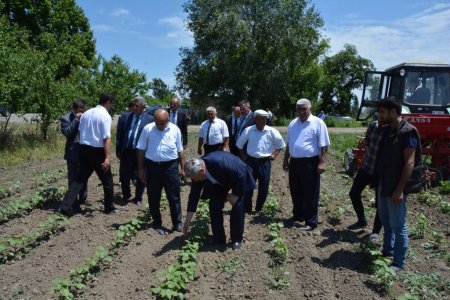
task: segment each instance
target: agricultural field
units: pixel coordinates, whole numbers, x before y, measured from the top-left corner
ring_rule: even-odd
[[[349,231],[345,228],[357,220],[347,194],[353,180],[344,174],[341,167],[344,150],[356,143],[358,134],[333,133],[330,160],[321,182],[320,223],[317,229],[311,232],[301,232],[298,227],[284,228],[281,219],[289,216],[292,207],[286,174],[282,169],[282,155],[273,163],[270,196],[261,215],[246,216],[245,238],[242,249],[233,252],[230,245],[226,247],[208,246],[205,242],[210,234],[207,203],[200,206],[190,239],[186,241],[181,233],[168,231],[167,235],[161,236],[150,227],[151,219],[144,206],[122,203],[118,178],[118,159],[114,160],[112,166],[115,183],[115,203],[122,211],[108,216],[102,213],[103,188],[94,174],[89,181],[88,200],[85,213],[69,219],[55,215],[53,211],[62,199],[66,187],[65,164],[61,153],[55,153],[53,158],[27,162],[13,167],[4,167],[0,173],[0,299],[147,299],[168,298],[207,299],[448,299],[450,294],[450,206],[448,182],[443,185],[410,197],[408,205],[408,217],[410,244],[407,269],[396,275],[387,268],[389,262],[380,255],[379,245],[367,241],[371,230]],[[363,192],[366,211],[371,224],[375,213],[373,192],[368,189]],[[196,134],[191,133],[186,157],[196,156]],[[168,204],[163,205],[163,226],[170,230],[171,226]],[[185,213],[189,191],[189,183],[182,186],[182,206]],[[224,224],[228,228],[228,213]]]

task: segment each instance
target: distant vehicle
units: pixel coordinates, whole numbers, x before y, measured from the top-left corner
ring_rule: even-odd
[[[164,108],[160,105],[149,105],[149,107],[148,105],[144,111],[146,113],[152,115],[150,116],[154,116],[155,111],[159,109]]]
[[[332,119],[336,121],[350,121],[353,119],[349,116],[345,116],[337,115],[329,114],[331,115],[327,115],[326,118],[328,118]]]

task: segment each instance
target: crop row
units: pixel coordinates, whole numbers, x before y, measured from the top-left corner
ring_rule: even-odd
[[[289,283],[286,277],[287,273],[285,270],[288,256],[288,248],[285,239],[281,236],[280,231],[283,227],[283,223],[274,220],[279,212],[279,200],[273,196],[269,196],[263,207],[263,212],[270,220],[267,236],[273,248],[270,252],[270,259],[269,263],[270,271],[269,283],[272,290],[280,290],[289,286]]]
[[[439,211],[445,214],[450,215],[450,203],[449,201],[445,199],[445,197],[441,195],[436,192],[434,192],[427,190],[423,190],[417,195],[417,199],[421,204],[425,204],[429,206],[437,207]]]
[[[16,182],[8,185],[4,185],[0,186],[0,199],[3,199],[19,193],[22,186],[23,185],[19,182]]]
[[[162,273],[164,275],[164,279],[160,282],[158,286],[151,288],[151,293],[159,299],[184,299],[184,295],[187,289],[187,284],[194,279],[194,274],[198,265],[197,258],[198,253],[208,234],[209,214],[208,205],[206,201],[202,201],[197,210],[196,218],[193,222],[190,237],[180,251],[176,263],[168,267],[168,269]]]
[[[116,231],[115,237],[113,239],[107,247],[101,246],[97,247],[94,255],[86,259],[83,265],[70,270],[68,278],[53,280],[53,284],[52,293],[56,293],[59,299],[73,299],[82,289],[86,287],[87,282],[100,272],[101,268],[107,265],[118,253],[119,248],[128,244],[138,231],[150,224],[150,216],[147,209],[146,212],[134,219],[120,226]]]
[[[30,250],[39,245],[41,241],[46,240],[52,235],[64,229],[64,225],[67,219],[66,217],[58,215],[50,215],[47,220],[39,225],[39,229],[28,233],[22,236],[16,236],[12,237],[0,242],[0,263],[4,263],[8,261],[19,257],[24,254],[28,253]]]
[[[11,219],[22,216],[24,214],[43,204],[58,200],[63,196],[66,190],[66,187],[43,186],[33,195],[23,199],[9,201],[5,204],[0,206],[0,223],[4,223]]]

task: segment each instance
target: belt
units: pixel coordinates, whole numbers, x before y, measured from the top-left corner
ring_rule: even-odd
[[[256,158],[249,155],[248,154],[248,158],[255,161],[260,162],[262,162],[270,160],[270,156],[265,157],[261,158]]]
[[[298,158],[292,157],[291,156],[290,161],[295,162],[307,161],[311,160],[315,160],[319,158],[319,156],[315,156],[311,157],[304,157]]]
[[[177,161],[179,160],[177,159],[167,161],[157,162],[152,160],[146,159],[146,162],[150,164],[159,165],[168,165],[172,164]]]

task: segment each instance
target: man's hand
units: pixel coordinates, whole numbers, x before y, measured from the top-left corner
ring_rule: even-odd
[[[395,189],[392,195],[392,201],[395,203],[401,203],[403,200],[403,192],[396,189],[396,191]]]
[[[289,164],[288,160],[284,160],[283,162],[283,166],[282,166],[284,171],[288,171],[289,169]]]
[[[182,181],[185,177],[185,174],[184,169],[180,169],[179,172],[180,178]]]
[[[271,161],[274,161],[276,159],[277,155],[273,154],[272,153],[269,157],[270,162]]]
[[[186,220],[183,227],[183,235],[186,239],[189,235],[190,231],[190,221],[188,221]]]
[[[324,173],[325,169],[325,163],[324,161],[320,161],[318,165],[317,170],[318,174],[320,174]]]
[[[146,176],[145,171],[142,167],[142,170],[141,167],[138,171],[138,176],[140,181],[145,184],[146,182]]]
[[[202,149],[200,148],[199,147],[197,152],[201,157],[202,153]]]
[[[231,193],[227,194],[226,200],[230,203],[233,208],[234,206],[237,201],[239,197]]]
[[[107,156],[102,164],[102,168],[104,172],[105,171],[106,172],[110,167],[110,158],[108,157]]]

